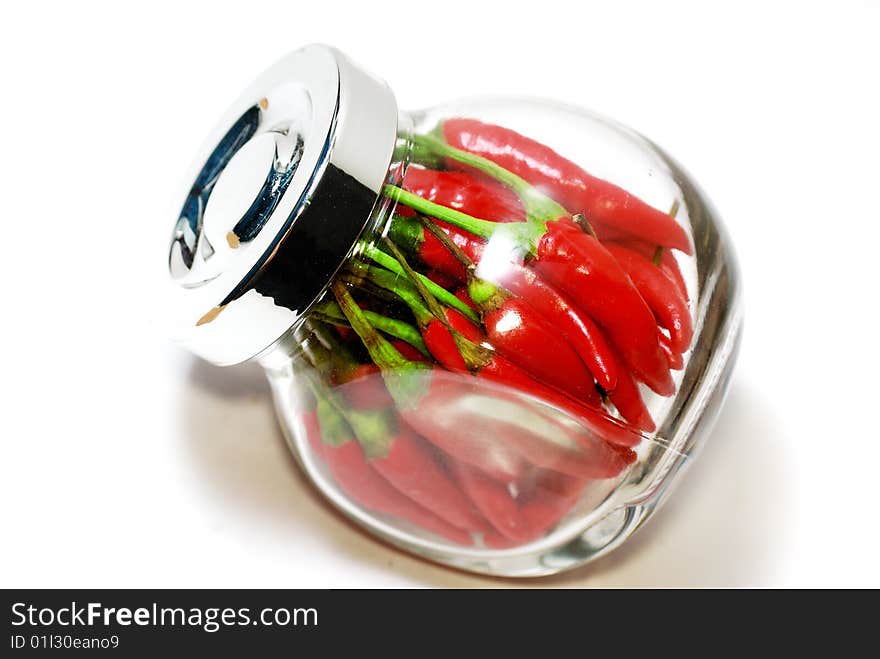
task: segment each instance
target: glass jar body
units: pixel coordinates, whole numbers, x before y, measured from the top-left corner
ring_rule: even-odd
[[[379,537],[429,559],[471,571],[508,576],[538,576],[571,568],[609,551],[628,538],[658,506],[708,434],[726,390],[740,334],[739,280],[731,246],[710,203],[683,169],[647,139],[607,119],[567,106],[516,99],[476,99],[400,116],[398,145],[385,189],[350,256],[316,302],[277,344],[260,356],[290,448],[313,483],[341,511]],[[639,313],[652,312],[661,344],[676,341],[675,329],[659,303],[616,307],[618,286],[651,296],[651,281],[637,281],[644,263],[653,264],[684,303],[691,337],[667,354],[669,384],[638,361]],[[660,245],[662,225],[638,224],[615,193],[616,188],[657,210],[676,206],[674,223],[686,237],[688,246]],[[599,200],[574,201],[583,169],[599,184]],[[587,353],[590,333],[600,346],[607,344],[614,370]],[[449,145],[482,159],[462,161]],[[628,381],[640,402],[620,393]],[[554,160],[531,139],[567,159]],[[512,171],[532,186],[524,187],[504,173]],[[578,331],[571,314],[588,324]],[[579,284],[597,287],[592,298]]]

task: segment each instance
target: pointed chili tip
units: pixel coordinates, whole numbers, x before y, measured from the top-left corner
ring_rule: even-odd
[[[654,392],[661,396],[667,397],[673,395],[676,390],[675,384],[670,371],[667,366],[662,377],[649,378],[652,381],[646,383]]]

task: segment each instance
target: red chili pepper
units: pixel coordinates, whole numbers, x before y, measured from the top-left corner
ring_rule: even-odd
[[[485,338],[480,329],[456,309],[441,306],[433,296],[393,243],[389,243],[390,249],[394,251],[396,264],[401,268],[408,278],[407,282],[391,272],[370,266],[365,271],[367,276],[373,283],[386,290],[393,292],[409,306],[422,330],[428,349],[434,357],[450,370],[457,371],[463,370],[463,363],[455,347],[450,330],[454,329],[471,341],[482,342]],[[434,313],[422,303],[422,299],[433,302]]]
[[[420,241],[416,252],[421,262],[446,275],[456,282],[461,282],[465,280],[465,274],[460,264],[454,261],[438,242],[432,237],[425,236]],[[393,234],[391,236],[393,240],[398,241],[399,237]],[[398,227],[401,222],[397,222]]]
[[[462,330],[479,335],[479,330],[468,320],[453,310],[447,308],[445,319],[438,318],[428,310],[422,302],[418,292],[405,280],[391,272],[372,266],[365,269],[364,274],[369,281],[382,288],[393,292],[408,306],[413,313],[425,344],[432,356],[447,369],[454,372],[466,372],[467,368],[462,357],[458,352],[448,325],[453,322]]]
[[[459,210],[490,221],[509,222],[525,220],[525,210],[516,193],[506,186],[483,176],[475,176],[466,172],[443,171],[411,167],[407,169],[401,187],[412,193],[441,205]]]
[[[425,274],[429,279],[442,288],[449,289],[453,287],[459,280],[444,273],[438,270],[428,270]]]
[[[379,369],[373,364],[359,364],[351,363],[342,368],[335,369],[333,375],[333,383],[335,387],[379,372]]]
[[[482,175],[475,176],[462,172],[448,172],[425,169],[409,168],[402,184],[406,191],[443,206],[464,212],[490,221],[503,222],[522,221],[526,219],[525,209],[516,192],[507,186]],[[422,232],[420,225],[392,221],[389,237],[395,242],[403,245],[409,251],[417,254],[422,262],[463,282],[465,273],[457,263],[450,262],[449,255],[437,242],[431,234]],[[478,261],[483,248],[483,243],[471,235],[447,225],[443,227],[457,245],[464,250],[472,260]],[[400,207],[399,214],[411,217],[410,209]]]
[[[617,383],[618,373],[610,353],[611,349],[601,331],[589,317],[573,304],[560,292],[548,284],[531,269],[515,264],[510,264],[500,276],[498,283],[522,298],[539,312],[563,334],[589,369],[599,385],[606,392],[614,389]]]
[[[690,254],[692,250],[686,231],[668,215],[650,206],[618,186],[589,174],[583,169],[546,146],[509,129],[469,119],[447,119],[441,125],[442,138],[451,146],[486,158],[515,174],[556,199],[572,213],[583,213],[596,226],[601,237],[602,226],[624,232],[634,237]]]
[[[618,271],[592,267],[603,262],[602,248],[591,229],[591,237],[576,231],[577,226],[570,217],[564,216],[564,209],[531,186],[527,181],[490,159],[454,147],[431,136],[416,136],[416,145],[475,168],[509,186],[522,200],[529,219],[528,231],[520,230],[515,236],[540,269],[549,274],[551,282],[566,290],[563,277],[555,281],[552,274],[555,266],[566,262],[571,275],[565,278],[570,284],[578,279],[577,274],[593,274],[592,296],[578,296],[575,285],[566,291],[599,322],[609,331],[630,366],[652,389],[665,396],[674,389],[665,357],[657,341],[651,342],[644,304],[637,291],[625,296],[621,295],[623,288],[601,287],[603,274],[611,275],[624,287],[631,282]],[[439,205],[409,194],[391,194],[392,197],[422,212],[432,214],[484,238],[493,234],[492,224]],[[603,319],[598,308],[589,304],[589,299],[600,299],[602,292],[626,307],[635,321],[630,324],[633,339],[641,337],[641,341],[629,341],[612,322],[612,309]],[[580,259],[580,272],[573,270],[567,250],[581,257],[593,255],[594,261]],[[663,220],[683,231],[670,216],[660,214]],[[581,277],[581,283],[587,284],[587,277]],[[446,213],[430,212],[439,208]],[[604,258],[606,267],[610,259]],[[636,312],[639,303],[643,307]]]
[[[498,550],[509,549],[522,544],[522,542],[515,541],[494,530],[483,534],[483,543],[486,548]]]
[[[337,281],[332,290],[344,312],[375,362],[380,368],[387,387],[394,398],[402,418],[417,432],[433,444],[456,459],[475,466],[492,476],[503,481],[517,479],[521,474],[525,465],[521,456],[490,433],[472,432],[475,426],[466,424],[451,429],[445,426],[450,416],[448,408],[444,408],[444,403],[433,404],[443,399],[438,390],[448,391],[455,388],[449,384],[457,381],[457,376],[416,361],[406,359],[371,326],[343,284]]]
[[[334,391],[320,391],[313,386],[313,392],[318,400],[326,399],[348,424],[362,448],[371,466],[399,491],[454,526],[465,530],[480,531],[486,527],[485,523],[436,460],[430,450],[407,426],[399,423],[393,411],[359,410],[340,403]],[[344,350],[329,350],[319,341],[306,343],[306,352],[321,372],[326,373],[333,360],[349,358]],[[402,361],[409,364],[390,344],[380,337],[383,342]],[[348,301],[357,307],[349,294]],[[383,370],[382,379],[388,384]],[[419,362],[418,367],[427,367]],[[360,335],[358,328],[352,327]]]
[[[562,339],[552,326],[519,298],[496,296],[494,301],[488,301],[484,307],[483,316],[489,340],[496,349],[537,379],[569,393],[577,399],[598,408],[601,402],[591,375],[569,344]]]
[[[352,340],[355,335],[354,334],[350,327],[339,325],[334,325],[334,329],[338,335],[343,341],[347,341]]]
[[[317,410],[312,409],[303,413],[301,417],[302,425],[305,431],[306,437],[313,452],[319,457],[324,458],[324,446],[318,421]]]
[[[607,249],[621,265],[652,311],[659,325],[670,331],[670,347],[673,352],[682,353],[688,349],[693,335],[691,316],[687,303],[681,295],[675,282],[650,261],[634,251],[620,245],[608,245]]]
[[[384,385],[378,368],[373,364],[366,364],[358,366],[348,373],[336,379],[336,391],[344,397],[353,408],[360,409],[390,409],[393,405],[393,401]],[[405,345],[412,350],[411,346]]]
[[[498,354],[473,343],[456,334],[456,343],[470,371],[479,379],[495,382],[535,397],[563,410],[580,421],[589,431],[565,434],[553,444],[553,454],[545,457],[534,452],[532,445],[516,446],[533,464],[585,477],[606,478],[619,473],[624,466],[634,461],[634,457],[621,453],[617,456],[624,461],[609,456],[607,441],[616,444],[635,445],[642,437],[625,428],[615,425],[605,415],[558,390],[537,381],[517,365]],[[541,444],[541,451],[548,451],[548,442]],[[576,446],[578,450],[570,450]]]
[[[481,329],[456,310],[446,307],[442,307],[443,316],[449,328],[456,331],[469,340],[475,342],[484,342],[486,338]]]
[[[413,217],[403,217],[398,213],[393,216],[389,226],[388,236],[393,241],[404,248],[408,253],[416,255],[420,261],[429,267],[448,276],[458,283],[464,283],[466,279],[465,269],[449,252],[431,232],[425,231],[420,221]],[[474,236],[444,223],[451,238],[461,248],[474,260],[478,261],[485,244]]]
[[[690,301],[686,283],[678,262],[673,254],[669,250],[660,248],[660,260],[657,266],[669,277],[673,280],[687,303]],[[658,251],[658,247],[644,241],[636,240],[622,240],[614,242],[637,252],[647,259],[654,261]]]
[[[313,329],[316,338],[332,346],[333,350],[329,351],[321,345],[310,341],[306,349],[313,355],[320,355],[322,371],[338,395],[342,396],[353,407],[359,409],[387,409],[393,406],[393,401],[383,383],[379,369],[375,364],[361,364],[354,358],[349,349],[331,334],[321,329]]]
[[[618,355],[612,351],[612,357],[619,373],[618,386],[607,395],[623,419],[641,431],[652,432],[656,427],[648,409],[645,404],[637,384],[630,373],[624,366]],[[627,446],[634,446],[637,442],[638,437],[634,435],[623,435],[615,438],[617,443]]]
[[[539,273],[574,299],[576,303],[609,332],[612,341],[622,353],[626,361],[640,379],[660,395],[669,395],[675,390],[665,358],[660,348],[656,332],[656,324],[650,309],[634,287],[629,278],[612,256],[595,238],[586,234],[578,234],[579,240],[571,239],[575,235],[558,222],[551,222],[537,244],[534,264]]]
[[[484,533],[483,542],[487,547],[500,549],[513,547],[524,542],[536,540],[550,532],[576,505],[589,481],[581,478],[577,478],[550,471],[543,470],[532,475],[518,497],[520,519],[524,520],[528,528],[528,533],[516,542],[497,533]]]
[[[427,322],[423,331],[423,336],[434,358],[450,372],[467,373],[467,367],[463,359],[457,351],[453,337],[447,326],[440,319],[433,318]]]
[[[462,545],[473,543],[468,533],[451,525],[404,496],[384,479],[369,465],[361,448],[345,422],[326,402],[319,399],[318,410],[306,412],[302,418],[306,433],[313,450],[326,462],[338,486],[357,503],[371,510],[401,518],[417,526]]]
[[[473,273],[474,264],[434,223],[426,219],[424,224],[468,270],[468,290],[481,315],[490,342],[499,352],[524,369],[538,380],[567,392],[579,400],[599,408],[601,403],[590,372],[570,345],[549,322],[527,303],[492,284],[476,277]],[[465,337],[472,341],[476,339]]]
[[[530,441],[516,433],[501,435],[495,420],[489,418],[486,412],[491,406],[468,407],[464,402],[484,400],[491,389],[461,376],[407,361],[366,321],[342,282],[335,282],[332,288],[341,307],[377,365],[381,368],[384,379],[402,417],[423,436],[456,459],[480,468],[489,475],[503,481],[519,478],[524,467],[523,457],[537,459],[598,478],[612,477],[618,474],[632,461],[632,457],[614,449],[596,436],[586,432],[564,434],[561,440],[572,445]],[[586,413],[601,419],[596,413],[530,378],[517,367],[496,355],[486,358],[490,353],[455,333],[456,341],[465,341],[466,362],[485,379],[502,383],[578,413],[581,419]],[[472,418],[474,423],[460,423],[461,418]],[[496,440],[492,430],[498,431],[501,441]]]
[[[331,333],[326,332],[322,327],[313,325],[312,331],[316,339],[331,347],[330,351],[310,340],[307,345],[307,351],[314,356],[320,355],[321,369],[328,381],[334,388],[335,394],[341,396],[355,409],[372,410],[385,410],[393,408],[393,401],[384,384],[380,370],[375,364],[361,364],[353,355],[350,350]],[[420,351],[403,341],[396,339],[392,342],[399,350],[405,352],[410,359],[424,361],[425,357]],[[344,318],[337,305],[333,303],[334,310],[326,303],[321,303],[313,315],[319,317],[324,316],[326,311],[335,316],[336,312]],[[364,311],[366,317],[375,318],[376,314]],[[414,327],[411,332],[416,332]]]
[[[536,270],[550,283],[567,295],[609,333],[609,337],[622,353],[627,363],[645,383],[661,395],[669,395],[675,390],[665,358],[660,348],[653,315],[624,271],[607,250],[593,236],[583,233],[568,216],[554,220],[540,219],[530,211],[531,222],[523,223],[498,224],[479,219],[433,203],[393,186],[386,186],[384,194],[427,215],[438,218],[487,240],[500,231],[506,232],[509,239],[522,245]],[[532,200],[538,211],[544,206],[552,207],[553,202],[533,195]]]
[[[666,356],[672,370],[682,370],[684,366],[683,354],[673,351],[670,345],[670,338],[661,332],[659,335],[660,344]]]
[[[532,306],[562,333],[589,369],[601,388],[607,392],[615,387],[617,375],[609,367],[611,361],[607,341],[593,321],[562,294],[543,280],[532,270],[514,263],[506,264],[493,282],[506,288]],[[465,281],[465,268],[454,258],[454,266],[449,264],[450,252],[435,235],[425,229],[417,219],[394,217],[390,225],[390,236],[394,241],[407,246],[409,251],[418,254],[421,261],[432,267],[454,268],[458,272],[460,281]],[[470,260],[479,263],[485,244],[482,240],[445,222],[434,220],[436,224]],[[454,294],[476,311],[476,307],[465,289],[461,289]]]
[[[506,450],[511,450],[530,465],[584,478],[606,478],[616,475],[635,460],[634,454],[622,453],[605,441],[628,441],[631,446],[640,436],[610,423],[602,427],[600,417],[591,421],[597,431],[575,430],[555,413],[530,402],[518,393],[521,389],[505,377],[498,381],[490,374],[467,381],[460,376],[438,371],[432,376],[430,395],[419,401],[418,418],[409,422],[420,431],[426,422],[430,424],[431,431],[442,436],[444,441],[466,442],[497,454],[499,445]],[[518,481],[524,473],[525,463],[521,463],[518,473],[496,473],[483,469],[491,477],[503,482]],[[457,456],[460,460],[479,467],[474,460]],[[627,435],[636,439],[624,440],[617,435]],[[576,413],[572,407],[568,414]]]
[[[558,524],[560,520],[568,514],[579,500],[588,481],[550,472],[544,472],[530,492],[525,498],[521,510],[521,514],[528,524],[533,538],[537,538],[543,536]]]
[[[466,287],[460,287],[454,291],[454,295],[476,312],[477,308],[473,301],[471,299]]]
[[[390,342],[406,359],[417,362],[428,363],[430,360],[424,356],[421,352],[408,343],[401,340],[397,339]],[[377,373],[381,370],[373,364],[370,365],[375,368]]]
[[[499,379],[499,374],[503,372],[504,383],[531,393],[539,384],[527,370],[520,371],[516,359],[529,363],[522,368],[543,368],[543,363],[555,363],[554,359],[564,356],[567,345],[559,340],[551,328],[547,328],[526,345],[506,334],[517,329],[508,327],[492,333],[492,340],[500,347],[507,347],[512,361],[479,347],[484,337],[465,320],[461,319],[468,327],[461,333],[450,333],[458,350],[447,357],[438,350],[438,361],[458,364],[458,358],[462,357],[467,368],[479,378]],[[570,372],[579,366],[589,389],[578,397],[578,391],[571,399],[566,393],[569,385],[565,383],[547,388],[543,395],[570,413],[575,413],[589,428],[602,430],[601,437],[616,444],[635,445],[640,439],[639,435],[631,432],[619,432],[620,428],[608,422],[583,403],[599,409],[601,402],[588,373],[576,355],[568,347],[569,354],[565,365],[556,367],[565,370],[568,378],[578,377]],[[498,293],[497,288],[487,283],[478,283],[471,273],[473,266],[465,255],[429,220],[425,220],[426,227],[468,268],[470,287],[477,292],[470,297],[480,301],[482,293],[487,291],[490,297]],[[396,246],[389,242],[388,247],[428,307],[428,312],[436,318],[443,318],[444,310],[420,281]],[[519,327],[535,327],[539,329],[546,323],[527,306],[516,301],[514,312],[528,311],[528,324],[519,316]],[[531,444],[527,443],[519,449],[535,464],[550,467],[531,452]],[[540,353],[546,344],[555,347],[549,354],[540,354],[544,362],[533,362],[528,359],[532,351]],[[594,447],[595,437],[583,438],[582,443]],[[412,304],[417,315],[425,313]],[[448,321],[443,326],[449,330],[454,329]],[[448,351],[448,344],[443,344],[442,352]],[[513,300],[504,293],[504,301]],[[381,274],[370,270],[374,277]],[[394,276],[386,273],[384,279]],[[493,324],[490,318],[487,329]],[[473,336],[466,335],[473,330]]]
[[[553,395],[552,400],[564,402],[563,409],[572,410],[572,403],[577,400],[577,413],[582,418],[593,418],[591,427],[596,427],[595,415],[581,405],[585,403],[595,408],[601,407],[601,402],[590,375],[576,354],[532,308],[489,283],[480,281],[472,275],[473,265],[465,254],[430,220],[425,220],[426,226],[468,270],[468,278],[471,297],[481,308],[483,319],[491,341],[502,354],[496,357],[485,351],[481,354],[478,345],[483,338],[466,319],[460,319],[465,326],[458,337],[452,334],[457,348],[448,358],[437,351],[438,361],[451,363],[458,367],[459,357],[463,357],[466,367],[479,377],[497,378],[501,371],[520,386],[526,385],[524,391],[531,393],[541,379],[560,393],[548,389],[544,395]],[[443,310],[420,282],[396,246],[391,242],[388,246],[429,308],[428,312],[437,318],[442,317]],[[638,436],[624,433],[625,441],[636,443]],[[542,463],[529,453],[525,456],[537,464]],[[573,400],[559,396],[564,391],[573,396]],[[448,320],[444,325],[448,329],[456,329]],[[441,349],[445,352],[450,349],[446,342]],[[511,362],[501,356],[506,354]],[[520,374],[518,367],[524,369]]]
[[[402,424],[396,424],[391,414],[368,411],[350,410],[345,415],[363,449],[371,466],[398,490],[454,526],[467,530],[479,531],[485,528],[485,523],[438,463],[428,449],[408,427]]]
[[[447,462],[456,480],[477,508],[496,530],[513,541],[524,541],[529,539],[530,531],[519,509],[518,503],[511,495],[506,485],[487,476],[473,467],[451,460]]]
[[[365,309],[364,313],[368,320],[373,326],[391,336],[404,341],[426,358],[429,353],[417,329],[411,325],[403,321],[385,316]],[[318,304],[311,312],[309,316],[315,319],[339,327],[341,323],[347,324],[347,321],[336,303],[330,299]],[[348,334],[340,338],[346,339],[358,336],[346,326]],[[338,344],[338,342],[325,335],[325,340],[329,343]]]
[[[414,279],[418,280],[424,286],[445,305],[458,311],[475,322],[478,322],[479,318],[470,307],[462,302],[449,291],[439,286],[421,273],[416,273]],[[408,276],[396,259],[378,248],[375,244],[367,243],[361,243],[366,255],[377,264],[399,276],[404,277]]]

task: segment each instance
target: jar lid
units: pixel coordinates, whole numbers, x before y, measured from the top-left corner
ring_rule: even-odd
[[[361,70],[334,48],[314,44],[289,54],[263,73],[229,109],[204,144],[186,181],[187,189],[167,255],[171,284],[172,335],[190,350],[219,366],[239,363],[262,353],[281,337],[323,291],[352,250],[372,211],[389,170],[397,129],[397,105],[389,86]]]

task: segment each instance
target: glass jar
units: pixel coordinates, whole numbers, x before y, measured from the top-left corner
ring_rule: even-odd
[[[347,517],[394,545],[460,569],[507,576],[545,575],[580,565],[620,545],[651,515],[707,437],[725,393],[740,335],[739,281],[732,249],[714,210],[689,175],[657,146],[620,124],[567,105],[520,99],[474,99],[412,113],[399,112],[390,89],[331,48],[318,45],[295,51],[265,72],[227,112],[197,158],[169,249],[170,299],[177,341],[219,366],[256,360],[265,368],[288,444],[310,480]]]

